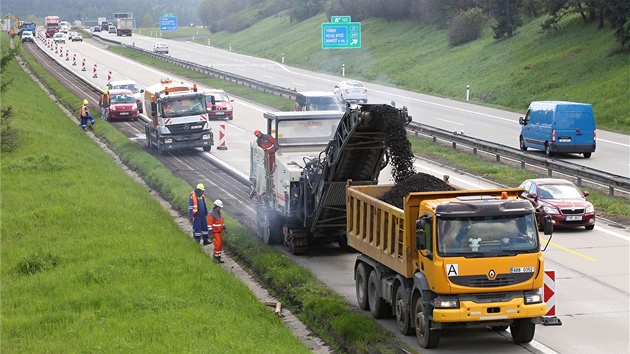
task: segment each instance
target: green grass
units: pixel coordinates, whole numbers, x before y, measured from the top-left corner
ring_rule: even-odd
[[[213,352],[237,353],[256,352],[281,353],[307,352],[273,313],[257,302],[245,287],[212,262],[147,191],[124,174],[107,154],[95,144],[69,119],[22,73],[15,62],[5,74],[20,82],[20,89],[3,96],[3,104],[12,105],[21,115],[14,123],[24,142],[19,152],[2,154],[2,303],[2,352],[190,352],[212,347]],[[326,288],[308,271],[298,266],[276,250],[261,243],[255,235],[226,214],[229,233],[225,238],[226,249],[250,269],[272,292],[316,333],[340,352],[372,352],[393,353],[399,345],[393,335],[376,324],[373,319],[351,308],[343,299]],[[106,123],[98,122],[94,132],[129,166],[138,173],[182,214],[187,212],[187,196],[192,186],[176,177],[143,149]],[[25,57],[29,65],[54,93],[76,112],[81,99],[73,96],[33,62],[32,58]]]
[[[14,60],[3,74],[3,78],[12,77],[15,83],[2,97],[2,104],[12,106],[17,113],[11,124],[19,131],[22,144],[16,152],[2,154],[2,232],[1,263],[2,334],[1,353],[84,352],[147,352],[166,353],[204,351],[211,345],[213,351],[229,353],[260,352],[309,353],[308,349],[297,340],[277,316],[256,300],[247,287],[213,262],[191,238],[175,224],[170,215],[143,187],[126,175],[107,153],[97,145],[48,98]],[[179,179],[179,187],[187,191],[191,188]],[[99,121],[96,130],[109,126]],[[139,147],[134,154],[145,154]]]
[[[539,34],[541,18],[528,20],[513,38],[500,41],[493,40],[490,28],[485,28],[482,39],[450,49],[444,30],[407,21],[387,21],[376,19],[362,21],[362,49],[321,49],[321,23],[329,21],[323,14],[302,22],[290,22],[287,15],[274,16],[257,23],[249,29],[234,34],[223,32],[210,35],[212,46],[225,49],[231,46],[232,51],[280,61],[284,53],[285,64],[340,75],[343,63],[347,77],[397,86],[411,90],[465,101],[466,85],[470,85],[472,102],[524,113],[532,100],[566,100],[591,103],[595,111],[598,128],[630,134],[630,55],[607,55],[618,46],[610,28],[597,30],[594,24],[584,26],[578,16],[563,21],[561,31]],[[490,98],[481,103],[479,98],[491,92]],[[207,45],[207,38],[195,41]]]

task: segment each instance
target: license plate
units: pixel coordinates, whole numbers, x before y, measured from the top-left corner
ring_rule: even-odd
[[[216,112],[215,115],[224,115],[224,112]]]
[[[533,273],[534,271],[534,267],[512,267],[514,268],[510,268],[510,273]]]
[[[566,216],[566,221],[578,221],[582,220],[582,217],[580,216]]]
[[[569,138],[563,138],[559,139],[559,142],[571,142],[571,139]]]
[[[122,113],[118,113],[121,115],[129,115],[129,112],[120,112]]]

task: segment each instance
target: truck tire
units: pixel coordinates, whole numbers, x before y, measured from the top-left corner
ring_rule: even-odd
[[[430,329],[431,322],[427,315],[425,314],[423,300],[419,295],[415,302],[414,307],[414,317],[416,333],[417,339],[420,346],[426,349],[434,348],[438,346],[440,337],[440,329]]]
[[[372,270],[370,273],[368,281],[368,296],[369,308],[374,318],[378,319],[387,317],[391,315],[391,306],[384,300],[380,297],[378,277],[376,271]]]
[[[397,325],[399,330],[401,334],[405,335],[409,335],[413,333],[414,329],[412,326],[411,318],[409,312],[406,307],[404,301],[404,287],[402,284],[397,287],[394,300],[394,306]]]
[[[153,149],[152,142],[151,134],[150,133],[150,129],[147,127],[145,130],[147,145],[148,149],[151,150]]]
[[[364,263],[360,263],[357,267],[355,273],[356,291],[357,301],[360,309],[365,310],[369,310],[368,295],[368,271],[367,267]]]
[[[516,319],[510,327],[510,331],[515,344],[527,343],[531,342],[534,336],[535,332],[535,324],[529,319]]]

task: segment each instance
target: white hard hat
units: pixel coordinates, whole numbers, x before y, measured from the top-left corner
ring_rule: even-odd
[[[217,207],[223,208],[223,204],[221,200],[218,199],[214,201],[214,206],[219,206]]]

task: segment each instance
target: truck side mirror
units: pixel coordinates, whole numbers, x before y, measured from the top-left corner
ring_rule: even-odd
[[[547,235],[551,235],[553,232],[553,224],[552,217],[549,215],[545,215],[543,218],[543,224],[544,234]]]
[[[150,109],[151,107],[151,113],[152,117],[156,117],[157,115],[157,103],[155,102],[151,102]]]

